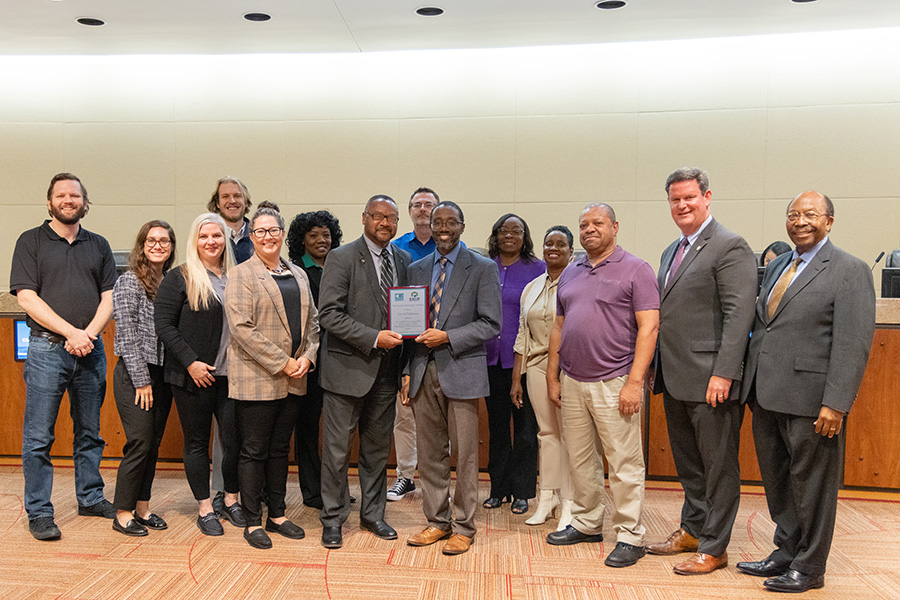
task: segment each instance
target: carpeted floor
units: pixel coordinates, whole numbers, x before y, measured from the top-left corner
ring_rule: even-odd
[[[0,461],[0,600],[249,599],[410,600],[414,599],[481,600],[657,600],[735,598],[746,600],[774,597],[761,587],[762,580],[737,573],[734,562],[760,559],[769,554],[774,526],[768,518],[762,488],[746,487],[729,550],[730,566],[707,576],[685,577],[672,574],[671,566],[681,558],[647,556],[632,568],[614,569],[603,566],[604,555],[615,546],[614,533],[607,525],[605,543],[558,547],[546,545],[544,537],[555,528],[555,520],[537,528],[524,525],[525,516],[511,515],[508,504],[494,511],[477,510],[478,536],[470,552],[453,558],[441,555],[440,544],[423,548],[408,547],[404,539],[424,527],[419,491],[398,502],[388,503],[386,519],[400,534],[398,541],[384,541],[358,529],[359,515],[353,512],[344,528],[344,548],[329,551],[321,547],[318,511],[301,506],[295,470],[289,480],[288,517],[308,531],[305,539],[294,542],[273,534],[274,549],[266,551],[253,549],[242,539],[241,531],[226,524],[224,537],[207,538],[195,527],[196,507],[179,464],[160,464],[151,508],[166,519],[170,529],[131,539],[113,531],[109,520],[77,516],[71,460],[58,462],[53,498],[63,538],[57,542],[37,542],[30,536],[22,504],[22,474],[16,458]],[[843,492],[825,588],[804,594],[811,599],[867,600],[900,598],[900,494],[855,492]],[[682,493],[676,484],[648,482],[644,510],[647,542],[661,540],[677,527]],[[108,499],[113,497],[116,461],[103,463]],[[358,480],[352,476],[350,493],[359,496]],[[482,474],[482,497],[488,493],[487,474]]]

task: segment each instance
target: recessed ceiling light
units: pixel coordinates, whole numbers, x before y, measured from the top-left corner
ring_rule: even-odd
[[[444,10],[438,7],[423,7],[416,10],[416,13],[421,16],[431,17],[443,15]]]
[[[594,6],[598,9],[607,10],[617,9],[626,6],[626,2],[622,0],[604,0],[599,2]]]
[[[272,18],[269,14],[257,12],[251,12],[243,15],[243,19],[254,22],[264,22],[269,20]]]
[[[803,3],[814,2],[817,0],[791,0],[795,3]]]
[[[97,27],[105,25],[104,21],[96,18],[85,17],[76,19],[77,23],[87,26],[92,26]]]

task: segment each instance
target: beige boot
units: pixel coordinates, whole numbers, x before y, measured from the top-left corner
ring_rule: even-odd
[[[556,510],[559,505],[559,500],[554,490],[541,490],[539,502],[534,514],[524,522],[528,525],[540,525],[546,522],[551,515],[556,517]]]
[[[557,531],[561,531],[571,524],[572,518],[572,508],[575,501],[571,500],[563,499],[561,505],[562,506],[560,519],[558,524]]]

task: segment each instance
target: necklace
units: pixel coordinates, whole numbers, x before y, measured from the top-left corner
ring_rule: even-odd
[[[264,263],[268,271],[274,274],[282,274],[287,270],[287,266],[282,262],[284,261],[279,260],[278,266],[274,268],[270,267],[269,265]]]

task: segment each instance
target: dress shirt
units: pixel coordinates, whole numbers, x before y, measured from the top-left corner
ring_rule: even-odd
[[[712,215],[710,214],[699,228],[693,233],[687,236],[682,236],[679,240],[679,242],[686,237],[689,245],[685,248],[682,256],[686,257],[688,253],[694,245],[701,232],[707,227],[712,220]],[[670,264],[670,269],[666,277],[666,285],[668,285],[668,281],[672,274]]]
[[[441,255],[447,258],[447,262],[444,268],[445,274],[444,288],[448,285],[453,267],[457,259],[461,246],[461,242],[456,245],[456,247],[447,254],[443,255],[436,251],[434,254],[434,260],[431,285],[430,291],[432,294],[439,278],[441,270],[440,259]]]
[[[827,234],[817,245],[805,253],[799,254],[795,248],[792,252],[791,260],[787,262],[785,267],[782,272],[786,271],[798,256],[802,260],[798,265],[795,273],[788,285],[788,289],[793,282],[796,281],[808,263],[812,261],[822,247],[828,240]],[[774,285],[767,298],[767,304],[775,287]]]
[[[380,285],[381,269],[381,265],[382,259],[381,255],[383,248],[379,246],[365,235],[362,236],[373,258],[376,275]],[[392,261],[392,267],[393,278],[392,285],[397,285],[397,277],[396,260],[393,259],[393,249],[391,243],[386,246]]]

